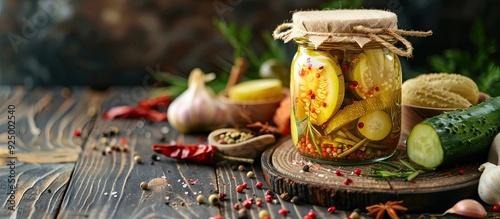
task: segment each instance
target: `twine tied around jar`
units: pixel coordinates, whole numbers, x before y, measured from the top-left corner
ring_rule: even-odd
[[[366,43],[371,42],[378,43],[400,56],[411,57],[413,50],[411,43],[402,36],[426,37],[432,35],[432,31],[411,31],[399,29],[397,27],[396,15],[390,12],[374,10],[334,10],[332,11],[318,11],[296,12],[293,17],[294,23],[284,23],[280,25],[274,30],[273,35],[274,39],[281,39],[286,43],[293,39],[304,39],[308,40],[314,45],[316,49],[325,42],[329,42],[350,43],[355,42],[362,48]],[[401,48],[394,46],[394,40],[400,41],[406,48]]]

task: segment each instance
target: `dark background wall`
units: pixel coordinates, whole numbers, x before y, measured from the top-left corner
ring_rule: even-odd
[[[0,4],[0,84],[24,84],[28,86],[69,85],[88,85],[96,87],[104,87],[116,85],[133,85],[143,83],[148,70],[160,70],[186,76],[193,67],[200,67],[206,71],[226,71],[227,63],[232,61],[233,49],[211,22],[216,18],[251,26],[255,35],[255,48],[259,50],[260,32],[270,32],[280,23],[291,18],[291,11],[321,8],[324,2],[317,1],[283,0],[266,1],[261,0],[105,0],[2,0]],[[427,60],[430,55],[441,54],[446,48],[474,49],[468,37],[471,25],[477,19],[482,20],[485,26],[486,34],[500,42],[500,1],[451,0],[366,0],[362,7],[390,10],[397,13],[401,29],[434,30],[434,36],[426,38],[409,38],[415,47],[414,58],[404,61],[407,71],[431,71]],[[291,59],[294,51],[293,44],[282,45],[287,48]]]

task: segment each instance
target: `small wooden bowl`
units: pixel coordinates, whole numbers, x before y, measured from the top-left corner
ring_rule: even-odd
[[[424,119],[436,116],[444,112],[454,111],[459,108],[440,108],[426,107],[407,104],[402,104],[402,127],[403,127],[402,131],[403,135],[408,135],[411,131],[414,126],[424,120]],[[479,92],[479,99],[478,103],[479,103],[491,97],[487,94]]]
[[[263,152],[265,148],[276,141],[274,135],[270,134],[266,134],[253,137],[245,141],[240,143],[230,144],[222,144],[218,143],[219,137],[221,134],[229,132],[242,131],[238,129],[228,128],[218,129],[211,132],[208,137],[208,143],[214,146],[224,154],[230,156],[246,158],[254,159]]]
[[[234,101],[228,98],[226,94],[219,95],[219,100],[228,107],[230,118],[231,125],[235,127],[246,127],[246,125],[257,122],[261,122],[263,123],[270,122],[272,118],[282,99],[287,97],[288,93],[289,93],[287,89],[283,89],[283,97],[271,100],[255,101],[243,101],[245,102]]]

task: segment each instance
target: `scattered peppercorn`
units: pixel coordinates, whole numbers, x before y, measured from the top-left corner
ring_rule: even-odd
[[[244,182],[240,185],[243,186],[244,190],[245,189],[248,187],[248,183],[246,182]]]
[[[247,177],[250,178],[254,178],[255,177],[255,173],[252,171],[248,171],[247,173]]]
[[[260,181],[256,183],[256,188],[261,189],[262,189],[263,185],[263,182],[260,182]]]
[[[238,219],[247,219],[248,217],[246,209],[242,208],[243,209],[239,209],[238,212]]]
[[[282,193],[280,196],[280,198],[286,201],[290,201],[291,199],[291,195],[290,197],[289,193],[285,192],[286,193]]]
[[[196,201],[200,204],[204,203],[205,201],[205,196],[204,196],[200,194],[200,195],[197,196]]]
[[[156,154],[153,154],[152,156],[152,160],[155,161],[160,161],[160,156]]]
[[[233,209],[238,210],[240,209],[240,205],[237,203],[236,202],[233,206]]]
[[[220,200],[223,200],[226,196],[226,194],[221,192],[217,194],[219,195],[218,196]]]
[[[308,172],[309,170],[309,165],[304,165],[302,169],[303,169],[304,172]]]
[[[143,181],[143,182],[140,183],[140,187],[144,190],[147,190],[148,188],[148,183]]]
[[[245,171],[245,169],[246,169],[244,165],[239,165],[238,168],[239,171]]]
[[[211,203],[213,205],[218,205],[220,204],[220,200],[218,195],[216,194],[212,194],[211,196],[210,194],[208,201],[209,199],[209,203]]]
[[[81,136],[81,131],[77,129],[74,131],[74,136],[79,137]]]
[[[238,185],[237,187],[236,185],[236,192],[240,193],[243,192],[244,188],[242,185]]]
[[[315,211],[311,209],[307,214],[307,216],[308,216],[313,219],[316,219],[317,217],[317,215]]]
[[[289,213],[289,211],[287,209],[283,208],[282,208],[278,210],[278,213],[286,217]]]
[[[465,170],[461,169],[459,170],[458,171],[459,176],[460,175],[464,175],[464,171]]]
[[[257,207],[261,207],[262,205],[262,201],[256,201],[256,205]]]
[[[331,206],[326,210],[331,214],[335,213],[336,209],[336,207],[335,206]]]
[[[142,162],[142,158],[138,155],[135,155],[134,157],[134,161],[139,164]]]
[[[265,199],[267,203],[268,201],[268,203],[273,201],[273,199],[274,199],[272,195],[265,195]]]
[[[335,173],[337,176],[344,176],[344,175],[340,170],[336,170]]]
[[[361,169],[358,168],[354,170],[354,174],[358,175],[358,177],[361,173]]]
[[[250,209],[252,205],[252,202],[250,200],[246,200],[242,202],[242,206],[248,209]]]
[[[493,207],[493,211],[496,212],[500,211],[500,205],[499,204],[495,204]]]
[[[269,216],[269,212],[267,210],[263,209],[264,210],[260,210],[258,216],[260,219],[262,219],[267,216]]]

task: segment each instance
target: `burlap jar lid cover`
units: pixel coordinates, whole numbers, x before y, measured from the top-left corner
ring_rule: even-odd
[[[293,39],[298,39],[303,38],[308,40],[317,48],[325,42],[356,43],[362,48],[366,43],[373,42],[379,43],[392,51],[398,55],[408,57],[412,55],[413,48],[410,43],[402,36],[414,36],[423,37],[432,35],[432,31],[409,31],[397,29],[397,15],[389,11],[361,9],[359,10],[334,10],[312,11],[303,11],[295,12],[292,17],[292,23],[283,23],[276,28],[273,34],[273,38],[284,40],[284,42],[288,42]],[[406,50],[394,46],[391,42],[395,39],[405,44]]]

